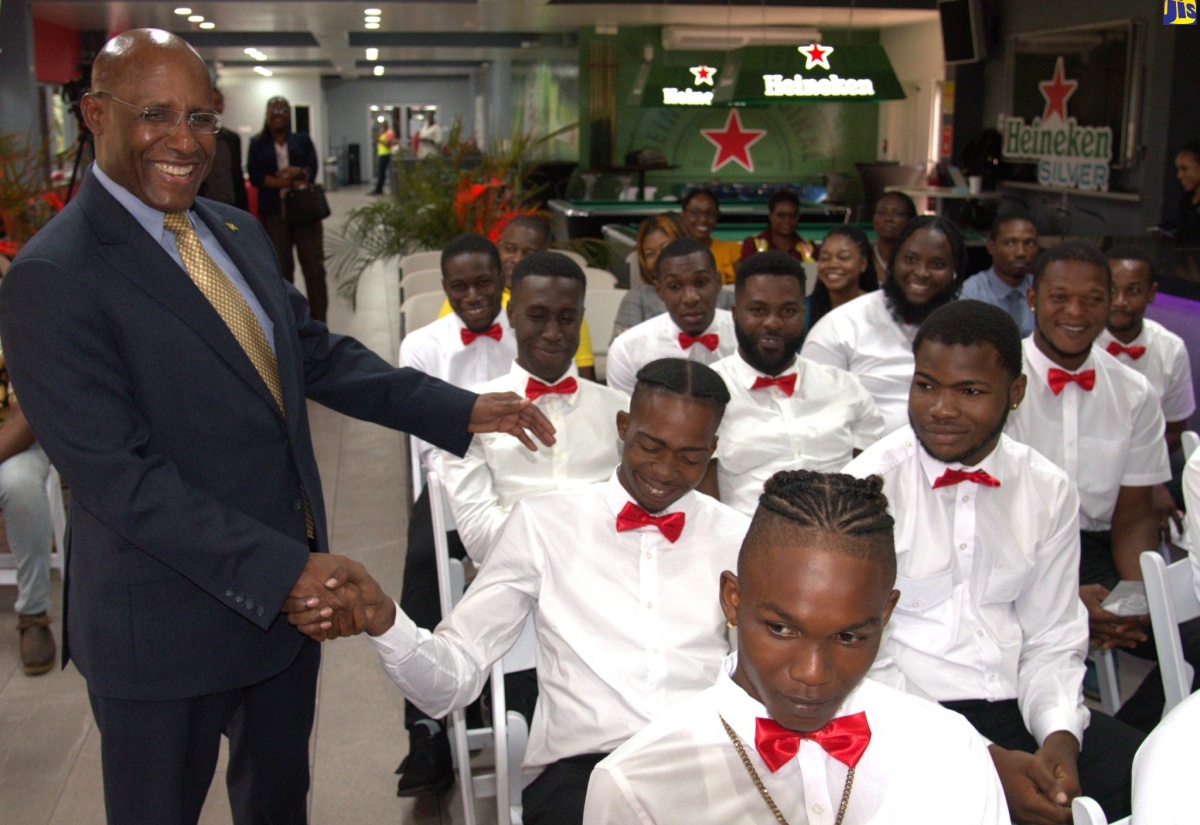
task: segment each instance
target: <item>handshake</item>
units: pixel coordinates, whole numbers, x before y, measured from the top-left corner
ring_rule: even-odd
[[[394,600],[385,593],[363,565],[346,557],[323,553],[314,553],[310,557],[301,575],[286,599],[282,608],[290,623],[306,635],[318,641],[323,641],[360,634],[365,631],[372,636],[378,636],[391,628],[395,621],[396,607]]]

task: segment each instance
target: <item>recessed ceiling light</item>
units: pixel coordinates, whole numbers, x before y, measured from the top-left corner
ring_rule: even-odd
[[[251,56],[255,54],[257,50],[253,46],[248,48],[244,49],[244,53]]]
[[[193,14],[187,18],[188,22],[199,23],[204,21],[204,15],[197,15]]]
[[[380,111],[380,107],[377,105],[374,105],[370,106],[370,111],[375,112],[376,112]]]
[[[381,15],[381,10],[377,8],[369,8],[364,10],[364,15]]]
[[[365,55],[367,60],[373,61],[378,59],[379,52],[378,48],[368,48]]]
[[[273,72],[270,70],[260,66],[255,66],[254,71],[262,76],[267,77],[273,76]]]
[[[366,23],[381,23],[381,16],[368,16],[364,18]]]
[[[214,29],[216,25],[215,22],[208,21],[200,23],[199,28],[204,29]]]
[[[181,16],[186,16],[192,14],[192,9],[187,7],[179,7],[173,10],[175,14]]]
[[[364,23],[364,28],[372,30],[381,28],[379,23]]]
[[[376,76],[382,76],[385,70],[382,65],[376,65],[373,70],[373,74]]]

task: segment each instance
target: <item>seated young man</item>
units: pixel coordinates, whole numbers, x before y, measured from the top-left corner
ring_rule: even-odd
[[[1019,327],[1000,307],[965,299],[938,309],[923,323],[914,342],[915,369],[909,403],[910,425],[887,436],[848,465],[845,472],[858,477],[880,475],[894,515],[900,597],[872,677],[932,699],[962,714],[988,739],[1013,818],[1019,822],[1070,822],[1070,798],[1082,792],[1099,800],[1111,819],[1129,815],[1129,775],[1141,733],[1099,713],[1090,715],[1083,702],[1082,684],[1088,637],[1087,614],[1078,597],[1079,499],[1065,472],[1032,449],[1003,434],[1009,413],[1020,406],[1026,388]]]
[[[480,386],[481,391],[510,391],[531,398],[555,426],[557,442],[532,453],[510,438],[520,449],[513,449],[501,438],[477,434],[463,458],[442,454],[447,492],[459,536],[472,560],[483,564],[493,547],[515,502],[534,494],[586,485],[608,478],[620,460],[617,413],[628,409],[628,395],[590,381],[578,381],[578,369],[573,361],[584,316],[586,277],[575,261],[553,252],[539,252],[525,257],[514,269],[506,314],[517,340],[517,355],[504,374]]]
[[[792,470],[770,478],[738,557],[736,576],[728,570],[721,575],[721,605],[728,622],[737,628],[738,652],[727,659],[714,685],[656,720],[597,766],[591,777],[584,820],[587,825],[757,825],[770,822],[843,824],[921,822],[933,825],[1008,824],[1003,794],[982,739],[962,718],[931,703],[866,678],[898,596],[891,520],[879,480]]]
[[[871,397],[853,375],[839,369],[797,357],[805,328],[805,273],[802,264],[783,252],[775,250],[755,254],[738,264],[733,315],[738,352],[712,365],[730,389],[731,401],[722,423],[718,447],[710,473],[715,473],[717,487],[701,487],[747,515],[754,514],[765,481],[783,468],[839,471],[854,455],[881,438],[884,424]]]
[[[1003,310],[1017,323],[1023,337],[1033,333],[1033,318],[1025,296],[1032,285],[1032,271],[1039,252],[1037,227],[1024,214],[1006,214],[994,218],[986,245],[993,264],[987,269],[971,275],[963,284],[960,298],[984,301]]]
[[[1022,342],[1028,387],[1024,403],[1009,417],[1006,434],[1033,448],[1065,471],[1079,492],[1081,537],[1080,594],[1088,611],[1092,643],[1130,648],[1135,654],[1154,659],[1153,647],[1148,638],[1148,617],[1120,617],[1101,608],[1101,604],[1119,580],[1141,581],[1140,553],[1159,547],[1159,523],[1152,506],[1152,489],[1171,477],[1164,437],[1165,423],[1158,399],[1145,378],[1092,345],[1107,323],[1112,287],[1111,269],[1103,253],[1087,244],[1065,241],[1043,252],[1035,265],[1034,284],[1028,296],[1035,320],[1034,334]],[[1159,720],[1164,702],[1160,676],[1154,671],[1116,717],[1148,733]]]
[[[710,365],[736,351],[731,313],[717,308],[717,297],[723,285],[712,254],[702,243],[689,238],[681,238],[671,242],[661,251],[655,265],[656,293],[666,306],[667,312],[649,319],[625,331],[612,342],[607,356],[606,379],[608,385],[628,393],[632,391],[638,372],[642,366],[660,358],[679,357]]]
[[[507,305],[512,274],[515,266],[527,255],[548,250],[552,233],[547,223],[534,215],[517,215],[506,224],[496,243],[499,252],[504,280],[504,289],[502,297],[502,307]],[[580,377],[595,381],[594,360],[589,328],[585,320],[582,325],[575,359]],[[448,300],[440,309],[439,318],[452,312]]]
[[[694,492],[711,457],[728,394],[721,379],[708,367],[681,359],[661,359],[642,368],[628,413],[619,413],[618,430],[623,442],[621,463],[608,480],[592,486],[531,497],[516,504],[493,551],[462,600],[433,632],[418,628],[357,564],[345,560],[346,581],[362,590],[369,633],[389,677],[408,697],[436,717],[467,704],[480,692],[491,666],[515,641],[530,613],[536,618],[538,698],[525,757],[525,771],[538,777],[523,791],[524,820],[527,825],[570,825],[581,822],[588,778],[594,764],[672,706],[713,684],[730,644],[715,589],[721,571],[733,564],[750,520],[710,497]],[[326,638],[333,629],[314,599],[289,600],[290,620],[315,638]]]
[[[908,221],[897,240],[891,268],[882,288],[835,308],[818,321],[808,333],[800,354],[806,359],[846,370],[857,377],[873,398],[885,424],[885,434],[900,428],[906,423],[907,397],[913,366],[911,343],[921,322],[938,307],[956,299],[967,261],[964,241],[954,224],[942,218],[922,217]]]

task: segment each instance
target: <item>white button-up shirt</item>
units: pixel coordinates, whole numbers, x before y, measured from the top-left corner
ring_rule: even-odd
[[[785,375],[796,375],[795,391],[789,397],[778,385],[752,391],[756,379],[763,375],[735,354],[712,365],[726,383],[732,398],[721,422],[717,451],[719,492],[722,501],[752,517],[766,481],[780,469],[808,469],[825,472],[838,472],[853,456],[853,450],[863,450],[881,438],[884,425],[872,399],[855,377],[840,369],[798,358]]]
[[[766,709],[731,679],[737,655],[730,656],[715,684],[654,722],[602,762],[591,774],[583,825],[764,825],[775,820],[722,725],[722,717],[733,729],[761,781],[788,823],[835,824],[848,769],[810,739],[801,740],[798,754],[773,774],[757,753],[755,743],[756,718],[769,718]],[[872,739],[857,765],[844,824],[921,822],[933,825],[1009,825],[1008,806],[984,741],[962,716],[865,678],[845,700],[837,716],[865,712]]]
[[[1023,341],[1025,371],[1028,381],[1024,402],[1010,415],[1005,433],[1031,447],[1066,471],[1079,490],[1081,529],[1093,531],[1109,530],[1120,486],[1141,487],[1165,482],[1171,477],[1165,439],[1165,421],[1157,398],[1144,378],[1094,346],[1084,364],[1072,373],[1095,369],[1095,386],[1088,392],[1073,382],[1067,383],[1058,396],[1048,386],[1048,370],[1058,367],[1036,347],[1032,336]]]
[[[617,411],[628,411],[629,399],[624,393],[578,377],[578,370],[573,362],[566,373],[552,384],[575,377],[579,388],[572,394],[544,394],[533,401],[556,428],[556,443],[551,446],[538,443],[538,451],[531,451],[506,433],[476,434],[462,459],[442,451],[441,460],[445,475],[447,496],[461,540],[472,559],[481,564],[491,551],[512,508],[520,500],[534,494],[588,485],[608,478],[621,458],[616,422]],[[523,396],[531,375],[513,360],[508,374],[475,388],[482,393],[511,391]]]
[[[1118,341],[1106,328],[1098,337],[1095,346],[1106,352],[1109,344],[1115,342],[1124,346],[1141,346],[1146,348],[1144,354],[1135,360],[1125,353],[1115,356],[1120,363],[1133,369],[1145,377],[1160,400],[1166,422],[1176,422],[1188,420],[1196,409],[1190,361],[1183,339],[1157,322],[1146,318],[1141,333],[1128,345]]]
[[[667,313],[655,316],[623,332],[611,342],[606,361],[606,381],[610,386],[632,395],[636,380],[637,371],[652,361],[668,357],[683,358],[708,365],[735,353],[737,346],[731,312],[716,308],[713,321],[703,334],[717,334],[719,347],[712,351],[697,341],[684,350],[679,337],[682,331]]]
[[[878,290],[855,299],[830,311],[809,331],[801,352],[802,357],[848,371],[855,376],[872,396],[885,424],[885,433],[893,432],[908,423],[908,398],[914,370],[914,358],[912,346],[918,327],[900,322],[891,315],[883,290]]]
[[[401,612],[393,628],[373,641],[390,678],[414,704],[437,719],[477,697],[494,661],[502,657],[518,636],[529,613],[535,616],[539,694],[524,760],[530,773],[568,756],[609,752],[679,702],[711,686],[730,647],[718,597],[720,572],[733,569],[750,519],[707,496],[690,491],[666,512],[685,513],[683,533],[670,544],[653,525],[616,533],[616,516],[631,499],[614,474],[608,481],[581,489],[544,494],[521,501],[513,510],[496,547],[460,603],[433,633],[418,628]]]
[[[465,389],[474,390],[481,385],[506,374],[517,355],[515,337],[505,312],[501,311],[496,318],[502,332],[500,342],[482,335],[468,345],[462,342],[462,331],[466,327],[457,314],[451,313],[405,335],[399,349],[398,366],[411,367]],[[427,471],[441,471],[435,462],[437,450],[426,442],[418,440],[417,444],[422,464]]]
[[[1083,702],[1082,683],[1088,639],[1087,614],[1078,596],[1079,534],[1077,493],[1064,472],[1034,450],[1003,435],[997,446],[976,468],[948,465],[927,454],[910,426],[904,427],[866,451],[847,466],[846,472],[857,477],[880,474],[894,519],[900,599],[892,615],[872,676],[886,683],[940,701],[1017,699],[1027,727],[1039,744],[1051,733],[1065,729],[1081,741],[1090,716]],[[984,471],[1001,483],[997,488],[966,481],[934,489],[932,484],[950,468]]]

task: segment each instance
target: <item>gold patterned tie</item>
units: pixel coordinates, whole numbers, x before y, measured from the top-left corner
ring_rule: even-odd
[[[277,360],[268,343],[262,328],[243,296],[204,249],[186,213],[165,213],[164,226],[174,234],[187,273],[229,328],[275,399],[281,411],[286,414]],[[302,487],[301,498],[308,538],[314,537],[314,526],[307,494]]]

